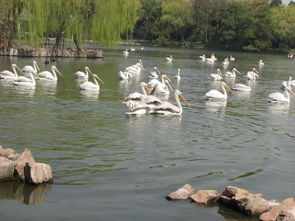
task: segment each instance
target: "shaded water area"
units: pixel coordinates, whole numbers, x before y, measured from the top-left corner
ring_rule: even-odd
[[[294,195],[295,137],[295,98],[291,98],[291,105],[273,105],[266,102],[268,94],[279,91],[281,82],[291,76],[295,77],[295,60],[288,59],[286,55],[260,54],[215,51],[215,55],[219,60],[213,65],[202,63],[198,56],[203,54],[210,55],[212,51],[184,49],[152,48],[146,47],[142,51],[139,47],[126,58],[121,54],[124,47],[105,51],[103,59],[59,59],[54,63],[64,75],[56,84],[42,84],[38,81],[35,89],[21,89],[0,81],[0,144],[6,147],[12,147],[18,152],[22,152],[24,148],[29,148],[38,162],[45,162],[52,166],[55,184],[34,189],[21,186],[14,187],[8,184],[0,184],[0,211],[1,221],[16,220],[148,220],[245,220],[256,220],[241,215],[223,207],[203,207],[188,201],[174,202],[165,201],[165,195],[189,182],[195,189],[215,189],[222,192],[227,185],[238,186],[254,193],[263,193],[265,198],[281,200]],[[126,95],[134,91],[140,91],[139,82],[148,80],[147,75],[155,65],[172,78],[174,88],[176,83],[172,76],[177,75],[177,68],[181,69],[181,79],[179,88],[192,107],[185,108],[182,117],[157,117],[148,115],[140,117],[129,117],[125,115],[126,108],[121,102]],[[227,103],[221,104],[206,101],[204,95],[208,91],[219,86],[209,81],[209,75],[219,67],[223,70],[222,60],[232,54],[237,60],[229,65],[228,71],[235,67],[244,74],[254,67],[261,71],[261,76],[250,93],[233,92],[229,97]],[[99,95],[80,92],[74,79],[74,73],[78,67],[88,66],[104,80]],[[118,82],[117,73],[128,65],[135,64],[141,57],[146,71],[139,77],[127,82]],[[21,67],[32,62],[33,58],[18,58],[0,57],[0,70],[9,69],[12,62]],[[44,66],[44,59],[36,59],[42,70],[49,70],[50,66]],[[170,53],[175,60],[170,64],[164,60]],[[239,75],[235,83],[245,83],[247,79]],[[259,69],[258,62],[262,58],[266,65]],[[227,82],[231,87],[234,82]]]

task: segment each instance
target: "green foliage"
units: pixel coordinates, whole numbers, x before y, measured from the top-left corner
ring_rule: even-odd
[[[17,39],[30,43],[37,44],[38,40],[46,37],[53,36],[59,39],[62,35],[70,40],[73,36],[76,44],[78,39],[83,40],[90,39],[98,42],[102,45],[110,45],[118,42],[122,34],[132,32],[136,20],[137,10],[140,5],[140,0],[69,0],[65,1],[57,0],[1,0],[3,7],[1,9],[1,21],[7,24],[10,18],[13,20],[12,29]],[[5,22],[6,17],[8,21]]]

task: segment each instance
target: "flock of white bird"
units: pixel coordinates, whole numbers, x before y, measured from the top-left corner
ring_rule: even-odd
[[[218,68],[216,73],[210,73],[210,79],[214,81],[221,81],[221,91],[213,89],[209,91],[204,95],[209,99],[219,101],[226,101],[228,97],[227,90],[232,92],[232,90],[236,91],[251,92],[252,88],[256,83],[256,81],[259,77],[259,72],[254,68],[246,73],[245,77],[247,78],[248,85],[242,84],[240,83],[234,84],[232,88],[231,88],[222,80],[235,79],[238,74],[242,75],[240,71],[235,68],[232,69],[232,71],[227,71],[223,74],[219,68]],[[284,104],[290,102],[290,94],[295,96],[294,92],[292,90],[292,86],[295,86],[295,81],[290,76],[288,81],[283,81],[281,88],[283,92],[278,92],[272,93],[268,95],[268,101],[274,103],[279,103]],[[199,56],[202,60],[202,61],[207,63],[212,64],[218,60],[212,53],[209,59],[205,55]],[[225,58],[223,64],[227,66],[230,61],[235,61],[235,57],[234,59],[231,55],[230,58]],[[259,67],[265,66],[263,60],[259,60],[258,63]]]
[[[34,88],[36,85],[36,80],[39,81],[51,83],[56,83],[58,79],[57,74],[63,76],[61,72],[57,68],[56,66],[51,66],[51,71],[41,71],[36,61],[34,61],[32,66],[28,65],[24,66],[21,70],[15,63],[11,65],[13,71],[5,70],[0,72],[0,80],[5,81],[19,87]],[[85,72],[81,71],[77,71],[74,75],[77,80],[80,89],[82,90],[99,92],[100,88],[98,81],[105,83],[95,74],[93,74],[91,70],[87,67],[85,67]],[[93,82],[88,79],[91,74]],[[18,74],[18,70],[19,71],[21,75]]]
[[[189,104],[178,89],[174,90],[174,94],[176,105],[167,101],[172,91],[171,80],[166,74],[160,72],[157,67],[153,67],[152,71],[148,73],[149,81],[140,83],[141,93],[135,92],[128,95],[123,102],[129,110],[125,113],[128,115],[143,115],[147,113],[165,115],[182,115],[183,109],[180,101],[183,101],[188,107]],[[27,65],[20,69],[15,63],[11,65],[13,71],[5,70],[0,72],[0,80],[5,80],[16,86],[35,87],[36,80],[50,82],[57,82],[58,78],[57,74],[63,76],[56,66],[51,66],[51,72],[47,71],[41,71],[36,61],[33,61],[33,66]],[[218,68],[216,72],[209,75],[210,80],[220,82],[220,90],[213,89],[204,94],[209,100],[220,101],[226,101],[228,97],[227,91],[239,91],[250,92],[255,84],[260,75],[258,71],[254,68],[246,73],[247,85],[240,83],[234,84],[231,88],[223,80],[236,79],[237,75],[243,75],[235,68],[230,71],[223,72]],[[99,92],[100,88],[99,82],[104,83],[100,78],[89,69],[89,67],[85,67],[84,72],[80,70],[73,74],[77,80],[80,90],[95,92]],[[295,87],[295,81],[290,76],[289,80],[282,82],[282,92],[276,92],[268,95],[268,101],[275,103],[290,103],[290,95],[295,96],[291,86]],[[138,78],[144,71],[143,61],[140,58],[137,64],[126,67],[124,71],[119,71],[118,76],[121,81],[128,81],[134,77]],[[208,59],[205,55],[199,56],[203,61],[211,65],[218,60],[213,53]],[[225,65],[236,60],[231,55],[230,58],[225,58],[223,64]],[[178,68],[178,73],[175,77],[177,82],[178,87],[181,79],[180,72]],[[166,62],[171,63],[173,60],[172,54],[166,58]],[[258,61],[260,67],[264,65],[263,60]],[[123,52],[124,56],[128,52],[127,48]],[[22,74],[18,75],[18,70]],[[92,81],[89,80],[91,75]]]

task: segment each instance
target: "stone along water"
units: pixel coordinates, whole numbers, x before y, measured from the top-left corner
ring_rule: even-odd
[[[228,184],[244,188],[254,193],[263,193],[265,198],[281,200],[293,195],[295,173],[294,175],[295,105],[293,96],[290,105],[273,105],[266,102],[268,94],[279,91],[280,84],[290,76],[295,77],[295,61],[281,55],[234,53],[219,51],[215,52],[218,61],[212,65],[202,63],[198,56],[203,54],[210,55],[211,51],[180,49],[146,48],[131,52],[127,58],[122,55],[122,48],[106,50],[104,60],[80,59],[58,59],[55,64],[65,77],[58,79],[57,84],[41,84],[39,81],[34,89],[18,88],[0,81],[0,142],[5,147],[12,147],[19,153],[26,147],[30,149],[37,160],[52,165],[55,184],[36,189],[21,186],[13,187],[8,184],[0,184],[0,210],[1,220],[127,220],[254,220],[222,207],[203,207],[187,202],[167,202],[164,195],[189,182],[195,189],[214,189],[222,191]],[[155,67],[173,78],[181,68],[181,77],[179,88],[192,107],[184,109],[183,117],[157,117],[148,115],[140,117],[125,117],[126,108],[122,103],[124,96],[134,91],[140,91],[139,82],[148,80],[147,74]],[[208,91],[219,86],[209,80],[209,74],[219,67],[224,71],[222,61],[231,54],[237,59],[227,67],[227,71],[235,67],[244,74],[255,66],[259,70],[258,61],[262,58],[266,66],[260,68],[261,76],[250,93],[232,92],[226,104],[207,102],[204,95]],[[78,66],[89,66],[104,82],[98,95],[80,92],[74,79]],[[141,57],[146,71],[140,76],[128,82],[119,82],[117,78],[118,71],[137,62]],[[10,63],[15,63],[20,67],[32,63],[32,58],[18,58],[0,57],[0,70],[10,69]],[[238,74],[235,83],[245,83],[246,79]],[[164,60],[171,53],[174,59],[172,63],[168,63]],[[50,66],[40,65],[42,70],[49,70]],[[44,60],[36,59],[39,64],[43,64]],[[234,82],[227,81],[228,85],[232,86]],[[177,82],[173,81],[174,88]]]

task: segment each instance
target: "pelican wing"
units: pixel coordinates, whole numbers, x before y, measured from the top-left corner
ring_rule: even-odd
[[[225,95],[219,91],[214,89],[209,91],[204,95],[209,98],[221,99],[225,99]]]

